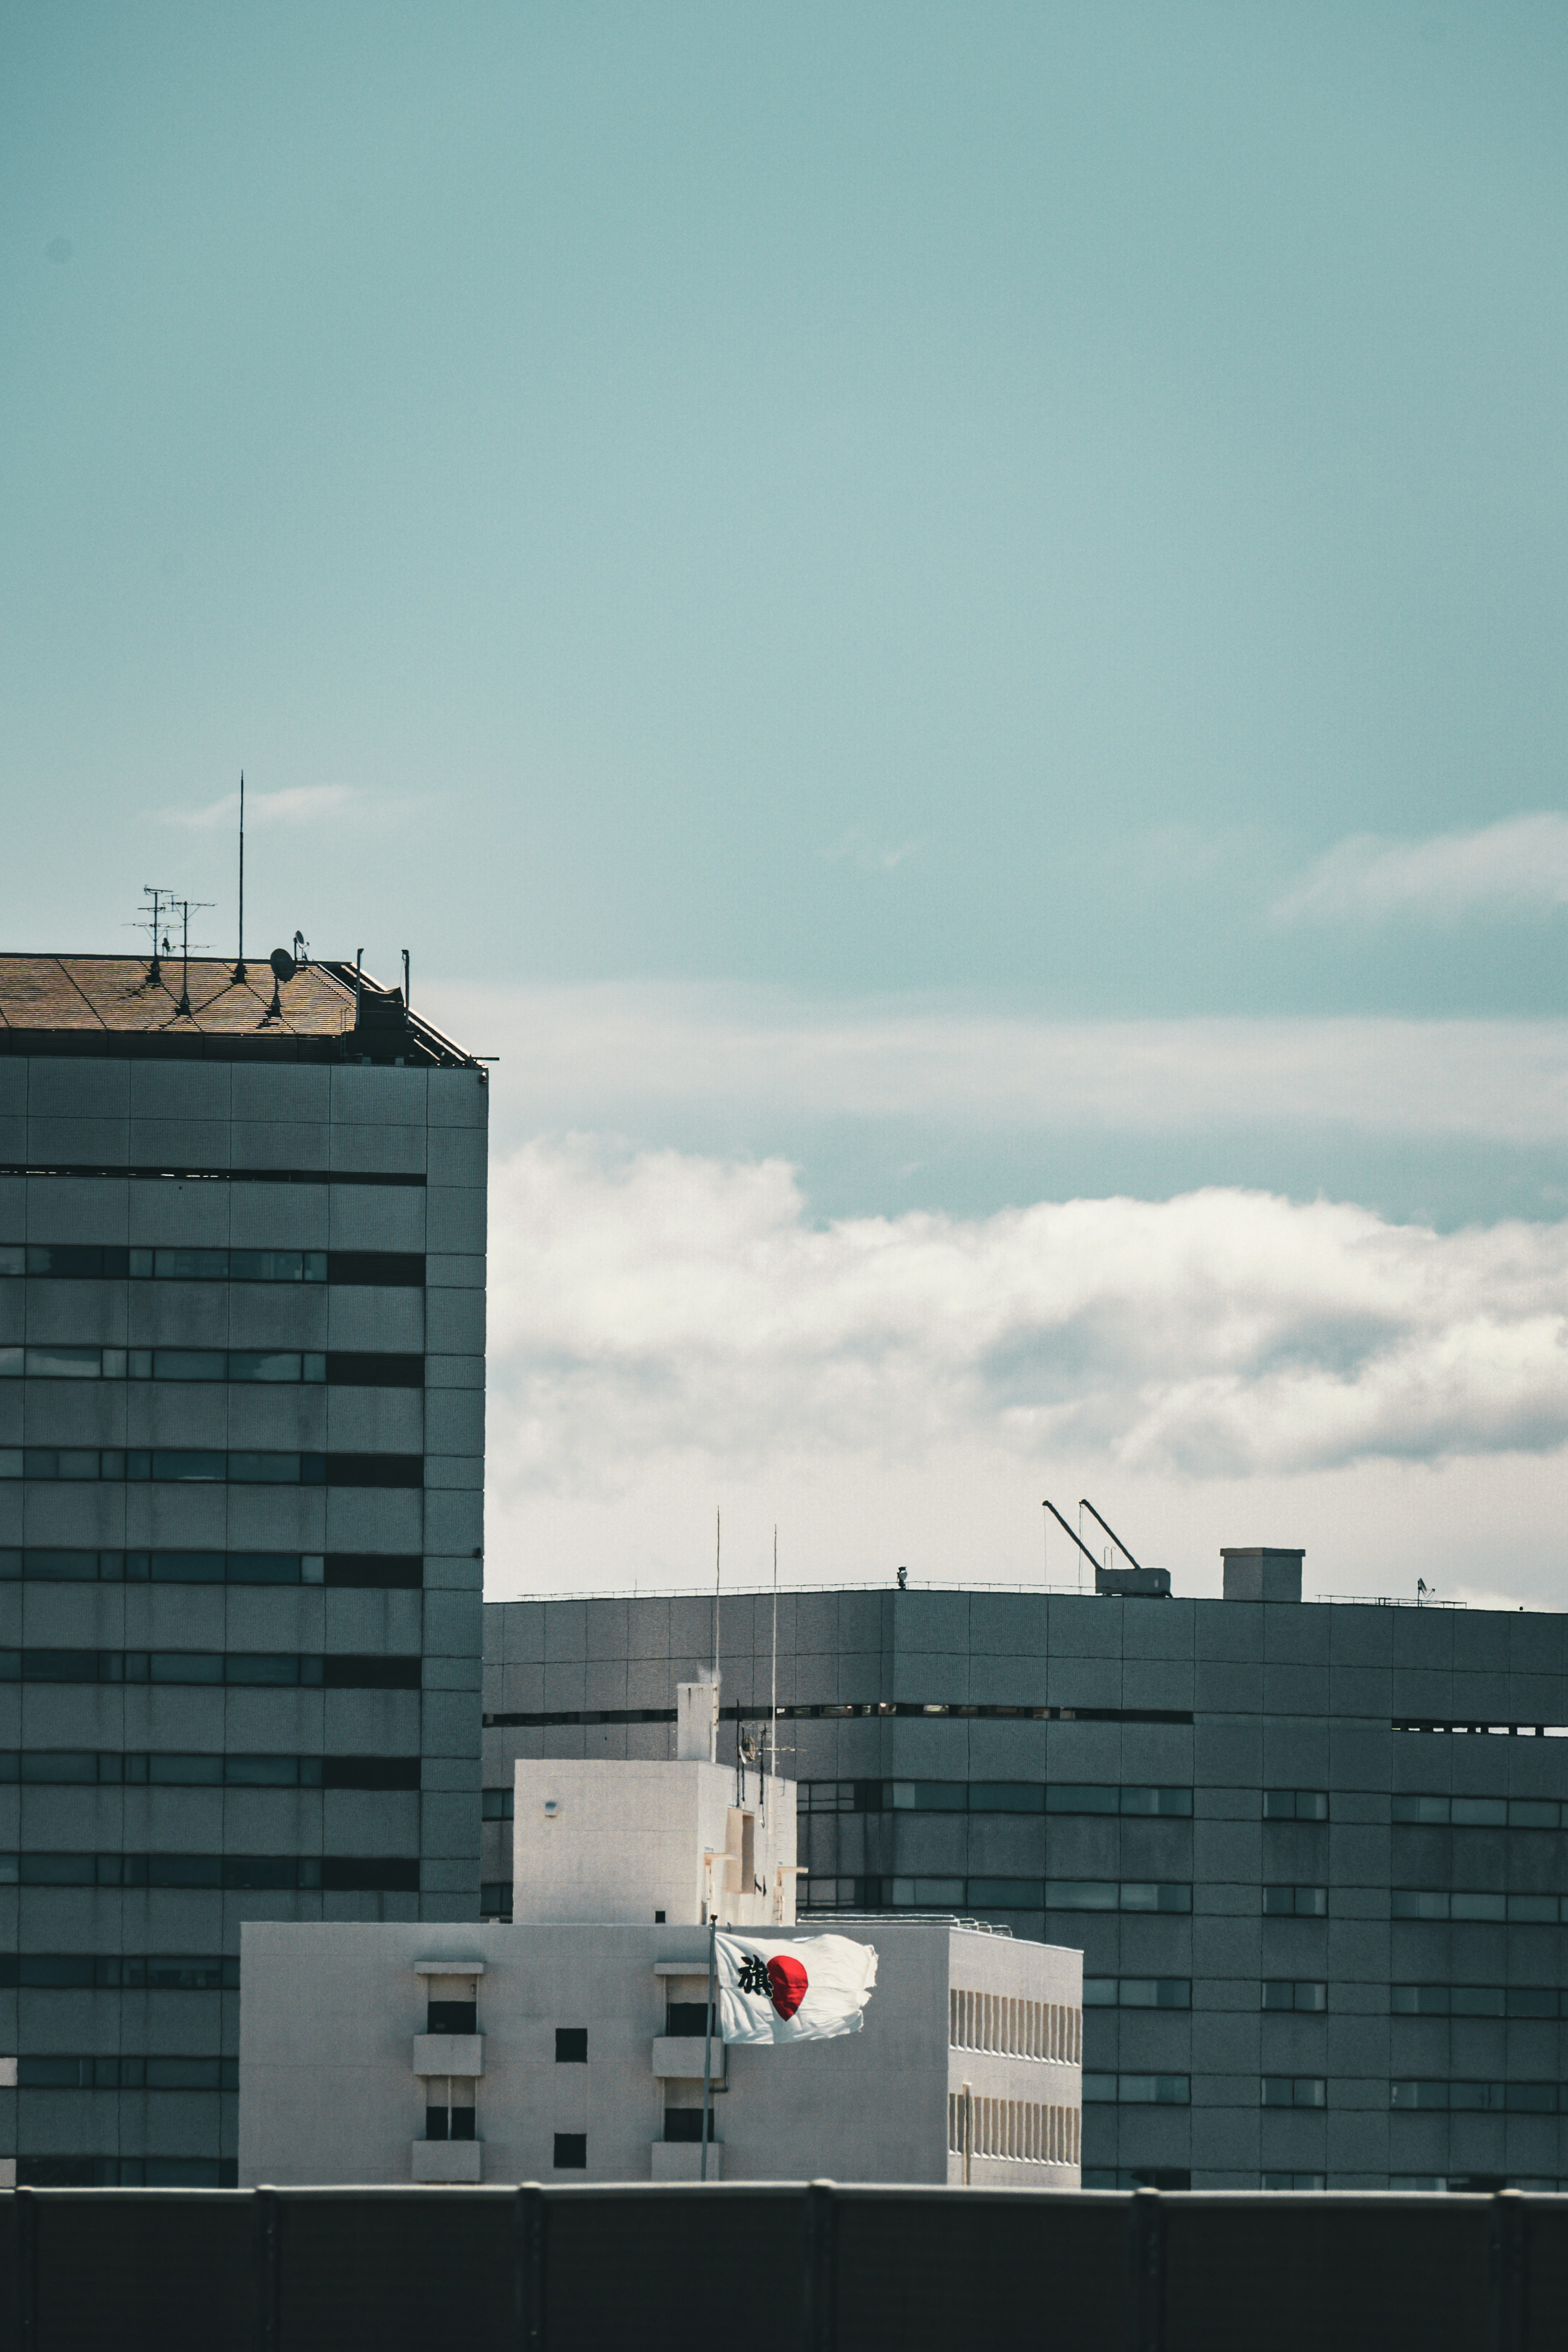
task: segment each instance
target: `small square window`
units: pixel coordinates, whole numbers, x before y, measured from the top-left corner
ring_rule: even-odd
[[[455,2106],[451,2109],[451,2138],[455,2141],[473,2141],[476,2137],[476,2111],[474,2106]]]
[[[587,2134],[570,2133],[556,2133],[554,2137],[553,2167],[556,2170],[587,2168]]]
[[[555,2058],[557,2063],[586,2063],[588,2059],[588,2036],[586,2028],[557,2028],[555,2035]]]

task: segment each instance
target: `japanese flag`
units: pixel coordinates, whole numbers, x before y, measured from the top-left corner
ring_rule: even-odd
[[[726,2043],[786,2043],[834,2037],[862,2031],[862,2012],[876,1980],[877,1955],[874,1948],[834,1934],[796,1942],[718,1933],[716,1937],[716,1967],[720,2027]]]

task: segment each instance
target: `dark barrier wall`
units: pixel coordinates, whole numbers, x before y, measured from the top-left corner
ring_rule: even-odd
[[[920,2352],[977,2340],[1085,2352],[1556,2352],[1568,2336],[1568,2199],[1526,2196],[1085,2194],[812,2186],[192,2191],[22,2190],[0,2196],[0,2352],[689,2352],[694,2339],[739,2340],[751,2352]]]

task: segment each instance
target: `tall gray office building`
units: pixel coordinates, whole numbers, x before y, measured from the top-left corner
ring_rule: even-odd
[[[219,2186],[234,2178],[241,1919],[474,1919],[477,1907],[487,1074],[386,990],[332,962],[262,966],[0,956],[0,2181]]]
[[[1085,1952],[1084,2185],[1364,2188],[1568,2184],[1568,1680],[1560,1614],[1241,1598],[1198,1600],[863,1588],[783,1594],[777,1612],[780,1764],[800,1779],[802,1915],[925,1911],[975,1916]],[[712,1599],[641,1597],[494,1603],[486,1610],[485,1907],[504,1916],[513,1757],[672,1754],[674,1685],[712,1659]],[[723,1604],[724,1740],[767,1722],[772,1668],[772,1602],[747,1595]],[[1300,1591],[1300,1556],[1232,1556],[1225,1570],[1231,1594]]]

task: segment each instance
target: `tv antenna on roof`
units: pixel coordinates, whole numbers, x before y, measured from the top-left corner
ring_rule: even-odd
[[[162,967],[160,960],[160,936],[167,921],[168,911],[176,903],[172,892],[162,886],[143,886],[143,895],[151,903],[149,908],[144,908],[141,918],[126,927],[145,929],[150,933],[152,940],[152,957],[146,979],[148,984],[158,985],[162,981]],[[167,938],[163,941],[163,952],[168,953]]]
[[[182,921],[182,994],[176,1009],[176,1017],[193,1017],[188,991],[188,970],[190,948],[189,932],[189,915],[193,908],[200,909],[209,908],[214,902],[196,902],[183,899],[171,901],[171,910],[178,909]],[[204,943],[197,942],[198,951]]]

